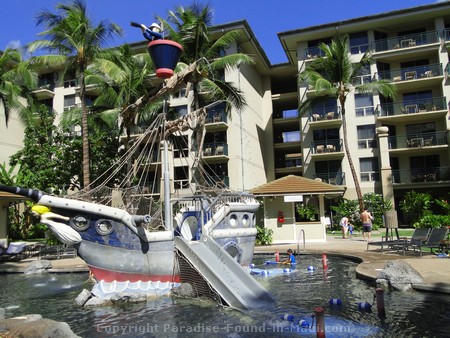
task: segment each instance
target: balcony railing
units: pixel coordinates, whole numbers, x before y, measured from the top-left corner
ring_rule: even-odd
[[[336,106],[337,107],[320,108],[316,108],[312,109],[309,113],[309,118],[308,122],[325,121],[340,119],[341,117],[341,112],[340,107]]]
[[[205,143],[204,146],[203,151],[203,155],[204,157],[211,156],[227,156],[228,154],[228,144],[226,143]]]
[[[395,82],[412,80],[417,79],[429,78],[443,75],[442,64],[430,64],[432,65],[427,65],[397,69],[388,71],[379,72],[374,75],[377,80],[387,80]]]
[[[445,41],[450,41],[450,28],[448,28],[444,30],[444,35]]]
[[[378,52],[394,50],[402,48],[409,48],[418,46],[423,45],[435,43],[439,42],[438,30],[434,30],[436,31],[431,31],[422,33],[393,37],[385,39],[377,40],[372,42],[372,48],[374,52]]]
[[[291,159],[287,159],[279,161],[277,161],[276,168],[276,169],[293,168],[297,168],[302,166],[302,159],[300,158],[293,158]]]
[[[389,144],[389,149],[415,148],[420,147],[427,147],[443,145],[447,145],[447,134],[446,130],[441,132],[436,132],[420,133],[410,134],[404,135],[390,136],[388,140]]]
[[[416,100],[409,100],[401,102],[391,103],[386,103],[378,105],[376,112],[378,117],[383,117],[417,113],[422,112],[427,112],[441,110],[446,109],[446,97],[437,97],[435,98],[431,98]]]
[[[227,114],[224,112],[226,111],[216,111],[212,112],[208,112],[206,119],[206,123],[221,123],[219,122],[227,123]]]
[[[334,185],[345,185],[345,173],[339,172],[331,172],[329,173],[316,173],[313,178],[320,178],[323,182]]]
[[[446,181],[450,180],[450,175],[449,166],[443,167],[420,168],[414,169],[408,169],[392,170],[392,183],[397,184],[428,182]]]
[[[325,54],[318,46],[315,46],[311,47],[305,48],[305,55],[306,59],[313,59],[322,56],[326,55]]]
[[[342,151],[343,147],[342,146],[342,139],[331,139],[327,140],[317,141],[311,143],[311,147],[310,150],[312,154],[322,154],[338,152]]]

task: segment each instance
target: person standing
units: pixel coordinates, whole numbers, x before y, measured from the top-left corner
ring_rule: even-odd
[[[360,216],[362,222],[363,228],[363,240],[366,241],[366,233],[367,235],[367,241],[370,241],[371,237],[372,227],[372,223],[373,217],[370,212],[369,213],[366,207],[363,212]]]
[[[347,238],[347,234],[349,225],[349,220],[348,218],[344,216],[340,221],[340,224],[342,232],[342,236],[343,238]]]

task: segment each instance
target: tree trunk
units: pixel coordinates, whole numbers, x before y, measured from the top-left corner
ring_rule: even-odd
[[[363,198],[360,186],[358,177],[354,166],[350,151],[348,145],[347,128],[345,110],[345,99],[340,98],[340,101],[342,113],[343,136],[344,143],[344,147],[346,155],[354,183],[358,201],[360,212],[364,212],[364,207]]]
[[[79,71],[80,75],[80,97],[82,109],[81,123],[82,135],[82,160],[83,182],[83,188],[89,191],[90,179],[90,168],[89,141],[88,118],[88,114],[86,104],[85,89],[85,85],[84,68],[80,67]]]

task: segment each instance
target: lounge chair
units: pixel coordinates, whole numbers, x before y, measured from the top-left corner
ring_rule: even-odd
[[[6,249],[6,250],[1,252],[0,257],[0,261],[20,260],[23,259],[28,248],[29,243],[25,242],[11,242]]]
[[[447,227],[442,228],[432,228],[429,236],[426,241],[421,241],[414,243],[409,243],[405,242],[403,245],[404,252],[412,247],[414,251],[418,248],[420,256],[422,256],[422,248],[430,248],[432,253],[434,248],[438,249],[441,245],[442,241],[446,240],[449,231]]]
[[[367,250],[369,250],[369,245],[379,246],[382,253],[384,249],[396,249],[398,252],[400,249],[405,250],[406,245],[411,244],[418,244],[423,242],[427,240],[429,234],[431,229],[429,228],[416,228],[411,238],[410,239],[397,237],[397,239],[393,240],[386,240],[370,242],[367,243]]]

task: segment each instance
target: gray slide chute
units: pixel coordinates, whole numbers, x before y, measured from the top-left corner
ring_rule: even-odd
[[[275,306],[275,301],[271,294],[256,280],[246,271],[223,249],[209,236],[202,235],[199,241],[188,241],[181,237],[175,237],[175,246],[201,275],[215,290],[229,306],[242,310],[248,310],[264,308],[270,308]]]

